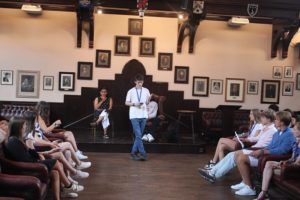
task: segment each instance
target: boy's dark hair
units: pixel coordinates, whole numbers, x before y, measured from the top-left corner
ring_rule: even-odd
[[[134,81],[144,81],[144,76],[141,74],[137,74],[134,79]]]
[[[278,112],[279,111],[279,107],[275,104],[270,104],[268,108],[274,110],[276,112]]]

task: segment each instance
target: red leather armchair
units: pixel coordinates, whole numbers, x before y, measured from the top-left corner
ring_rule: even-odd
[[[259,159],[257,170],[258,173],[262,175],[263,171],[267,161],[280,161],[289,159],[291,156],[291,154],[279,155],[272,155],[268,154],[263,156]]]
[[[274,185],[282,191],[293,199],[300,199],[300,166],[298,165],[283,165],[280,170],[280,175],[275,174],[273,177],[272,181],[273,185]],[[262,156],[259,160],[257,172],[258,176],[258,179],[261,179],[264,168],[267,161],[280,161],[289,159],[291,156],[291,154],[288,154],[284,155],[266,155]]]
[[[0,200],[2,199],[9,200],[15,200],[20,199],[33,200],[44,199],[47,193],[46,191],[46,187],[42,187],[43,184],[41,182],[38,178],[32,176],[12,175],[4,174],[0,173]],[[43,194],[42,196],[40,195]]]
[[[298,165],[283,165],[280,171],[281,171],[280,175],[277,175],[273,176],[273,182],[278,188],[289,196],[293,199],[300,199],[300,166]]]
[[[1,168],[2,172],[1,177],[9,183],[12,183],[5,186],[12,186],[14,182],[21,190],[13,190],[13,194],[18,194],[18,197],[25,197],[25,199],[40,200],[45,199],[47,193],[48,185],[50,180],[47,167],[43,164],[39,163],[35,163],[19,162],[9,160],[1,156],[0,159]],[[6,196],[10,194],[8,189],[1,193]],[[9,177],[14,179],[9,181]],[[27,180],[28,185],[24,184]],[[1,186],[0,189],[2,191],[2,188],[6,188]]]

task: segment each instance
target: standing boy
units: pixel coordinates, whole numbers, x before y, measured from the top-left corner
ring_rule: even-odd
[[[142,134],[144,130],[148,116],[147,109],[147,105],[151,96],[149,90],[146,88],[142,87],[144,82],[144,76],[140,74],[137,74],[134,79],[135,87],[134,87],[127,92],[126,100],[125,105],[130,106],[129,112],[129,116],[135,136],[134,144],[133,144],[131,152],[131,158],[134,160],[146,160],[146,152],[145,152],[142,140]]]

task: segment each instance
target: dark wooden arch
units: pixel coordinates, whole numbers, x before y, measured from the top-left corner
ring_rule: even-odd
[[[168,90],[168,82],[153,82],[152,75],[147,75],[145,67],[140,61],[134,59],[127,62],[124,66],[121,74],[116,74],[114,80],[109,80],[99,79],[97,88],[83,87],[80,95],[65,95],[64,102],[62,103],[51,103],[51,120],[59,118],[67,124],[77,120],[89,114],[93,113],[93,107],[92,105],[93,101],[98,94],[99,90],[98,88],[106,87],[110,95],[113,99],[114,104],[112,113],[115,126],[116,137],[119,134],[128,134],[128,130],[132,130],[129,119],[128,108],[125,104],[126,95],[128,90],[134,86],[133,78],[138,73],[143,74],[145,77],[144,86],[149,89],[151,93],[166,96],[167,100],[164,104],[164,112],[176,119],[177,117],[177,109],[186,109],[199,111],[199,100],[184,100],[184,91],[172,91]],[[77,127],[89,127],[89,123],[91,122],[91,118],[81,122],[73,126]],[[200,120],[197,114],[194,121]]]

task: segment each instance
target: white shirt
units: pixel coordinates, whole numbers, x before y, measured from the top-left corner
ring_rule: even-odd
[[[157,114],[158,109],[158,105],[155,101],[151,101],[147,106],[148,115],[149,119],[155,118]]]
[[[272,139],[275,132],[276,134],[277,130],[278,129],[276,129],[274,124],[270,124],[272,125],[264,126],[260,133],[258,137],[258,140],[256,144],[251,147],[258,148],[262,148],[268,146]]]
[[[257,136],[256,135],[257,131],[258,131],[262,130],[263,126],[261,123],[256,123],[258,124],[255,124],[253,129],[251,131],[248,137],[246,138],[251,142],[257,142],[258,140],[258,138],[260,134]]]
[[[134,87],[128,91],[127,94],[126,98],[126,102],[129,102],[137,104],[139,103],[143,103],[143,105],[139,107],[135,106],[130,106],[129,113],[129,117],[130,119],[139,118],[148,118],[147,106],[146,105],[147,102],[150,97],[150,93],[148,89],[143,87],[142,88],[138,88]]]

